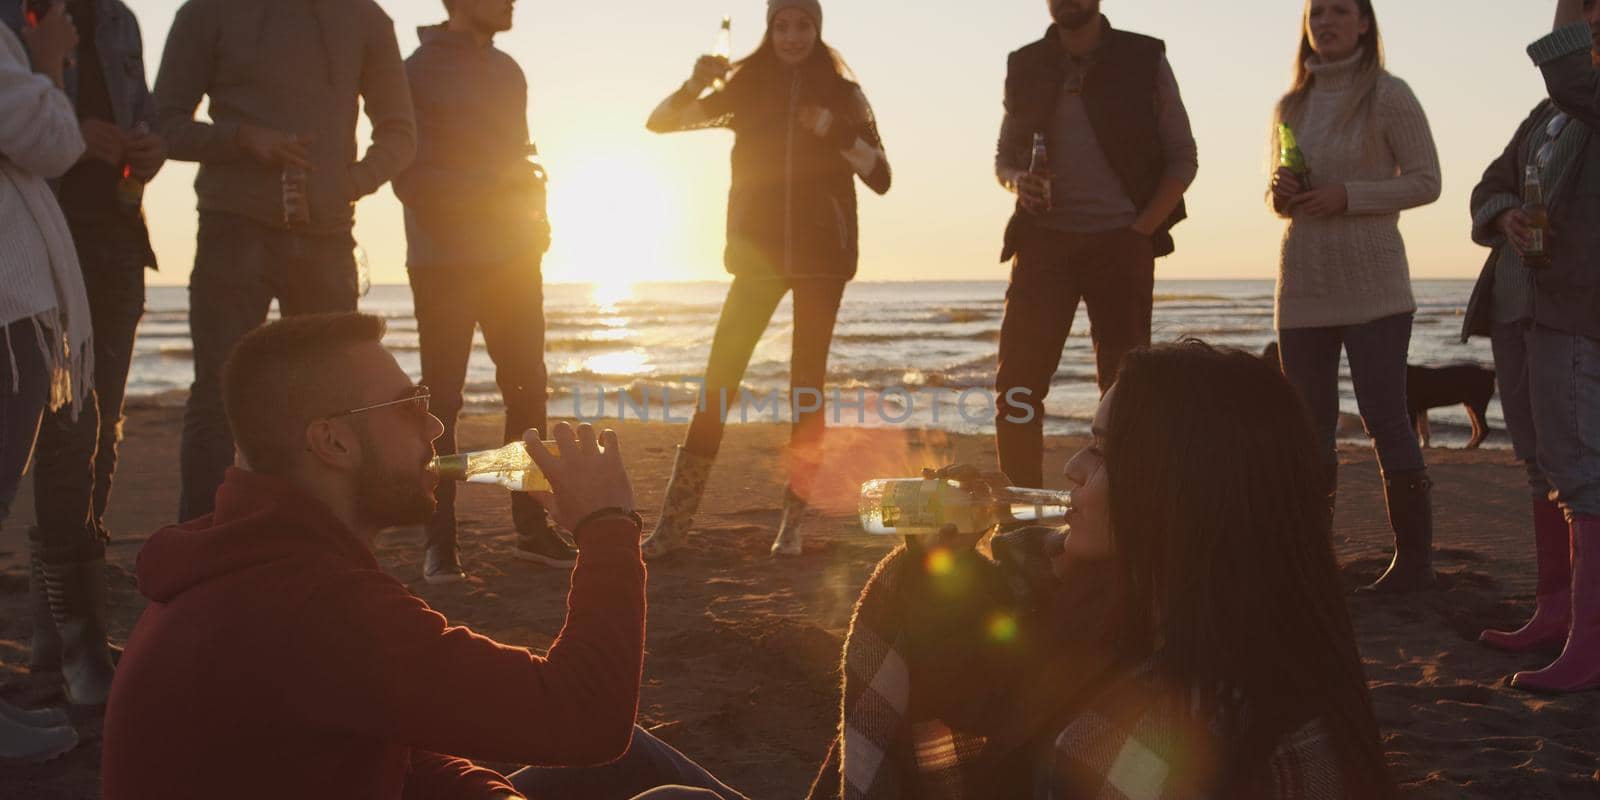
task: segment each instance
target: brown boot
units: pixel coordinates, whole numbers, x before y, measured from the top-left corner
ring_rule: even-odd
[[[29,671],[36,673],[52,673],[60,670],[62,643],[49,602],[44,573],[44,549],[39,536],[39,529],[35,527],[29,529],[28,538],[30,560],[29,589],[32,624],[32,643],[29,660]]]
[[[1357,591],[1384,593],[1400,593],[1432,588],[1437,580],[1432,565],[1432,548],[1433,530],[1431,506],[1431,483],[1425,470],[1397,472],[1385,477],[1385,496],[1395,543],[1395,553],[1389,567],[1376,582]]]
[[[107,605],[105,560],[100,558],[58,562],[46,561],[44,575],[51,609],[62,641],[61,668],[69,701],[74,705],[102,706],[108,701],[113,675],[113,663],[106,630]]]

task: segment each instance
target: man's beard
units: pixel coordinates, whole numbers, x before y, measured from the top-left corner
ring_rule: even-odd
[[[376,527],[381,529],[393,527],[424,524],[431,518],[437,506],[437,499],[424,488],[422,473],[426,466],[421,464],[415,472],[407,470],[386,470],[369,456],[364,455],[356,477],[357,501],[359,510]],[[375,453],[373,442],[363,442],[363,454]]]
[[[1052,5],[1053,19],[1060,25],[1068,30],[1078,30],[1097,21],[1100,17],[1100,0],[1091,0],[1085,10],[1081,10],[1063,8],[1058,10]]]

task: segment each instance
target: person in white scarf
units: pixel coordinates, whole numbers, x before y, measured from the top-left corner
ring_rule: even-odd
[[[72,103],[61,90],[63,63],[77,36],[61,2],[56,4],[39,24],[28,29],[29,46],[40,65],[36,74],[19,39],[0,24],[0,351],[0,506],[0,524],[5,520],[27,464],[43,409],[70,406],[74,416],[90,392],[93,365],[89,308],[78,259],[64,219],[46,179],[63,175],[83,154],[85,146]],[[0,757],[25,761],[41,761],[72,750],[78,737],[59,712],[22,712],[0,701]]]
[[[60,176],[79,160],[86,147],[70,100],[59,88],[60,74],[34,73],[21,42],[7,30],[0,34],[0,325],[6,326],[6,355],[11,367],[10,385],[2,388],[14,395],[24,392],[9,327],[20,320],[31,320],[50,373],[47,406],[53,410],[69,403],[76,409],[91,388],[92,356],[89,309],[77,257],[65,220],[46,180]]]

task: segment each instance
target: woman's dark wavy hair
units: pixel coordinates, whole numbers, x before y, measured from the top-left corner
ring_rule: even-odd
[[[1190,340],[1131,352],[1122,364],[1111,402],[1105,448],[1114,544],[1128,595],[1130,657],[1154,657],[1164,685],[1226,691],[1240,701],[1230,709],[1209,709],[1246,722],[1225,738],[1232,749],[1221,766],[1229,797],[1252,797],[1267,788],[1265,769],[1278,742],[1311,720],[1321,720],[1335,745],[1349,797],[1384,798],[1393,794],[1337,568],[1314,434],[1300,400],[1278,369],[1252,354]]]
[[[824,41],[819,30],[817,42],[809,57],[798,67],[805,83],[821,93],[819,98],[834,114],[853,120],[860,115],[851,100],[857,82],[854,74],[840,54]],[[786,88],[786,69],[778,57],[769,27],[760,44],[750,55],[733,63],[733,73],[729,81],[729,90],[741,93],[750,92],[753,96],[780,99],[779,88]]]

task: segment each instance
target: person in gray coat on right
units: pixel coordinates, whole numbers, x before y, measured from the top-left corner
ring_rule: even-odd
[[[1600,424],[1600,287],[1600,166],[1600,70],[1600,0],[1558,0],[1554,32],[1533,43],[1527,51],[1542,72],[1549,95],[1525,120],[1503,154],[1490,166],[1472,195],[1473,238],[1494,248],[1470,300],[1462,336],[1491,335],[1505,415],[1517,455],[1526,463],[1533,495],[1538,580],[1535,613],[1528,624],[1514,632],[1484,630],[1479,641],[1511,652],[1562,651],[1547,669],[1516,673],[1510,685],[1533,692],[1574,692],[1600,688]],[[1547,266],[1521,258],[1531,245],[1531,218],[1523,211],[1521,191],[1529,169],[1540,176],[1550,222]]]

